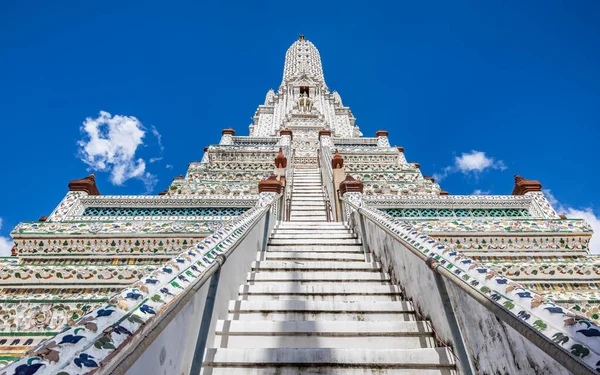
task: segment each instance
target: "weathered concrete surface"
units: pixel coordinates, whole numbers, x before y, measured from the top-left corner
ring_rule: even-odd
[[[465,340],[467,349],[477,374],[485,375],[508,374],[564,375],[571,374],[564,367],[511,328],[498,320],[494,315],[449,281],[446,285],[461,330]],[[401,285],[406,296],[413,301],[415,308],[421,315],[418,319],[430,319],[439,338],[455,346],[438,292],[433,272],[424,263],[390,235],[367,219],[364,220],[366,235],[360,237],[365,240],[368,249],[391,277],[394,283]],[[356,231],[361,231],[357,219],[357,212],[351,219],[352,225]]]

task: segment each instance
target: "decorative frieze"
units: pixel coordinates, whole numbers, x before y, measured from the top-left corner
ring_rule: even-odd
[[[500,232],[508,234],[517,232],[520,233],[576,233],[590,237],[593,231],[589,224],[584,220],[579,219],[557,220],[535,219],[511,219],[507,218],[489,219],[484,218],[480,219],[465,219],[455,218],[450,220],[446,219],[435,219],[411,220],[409,221],[415,228],[428,233],[444,235],[455,232],[493,233],[497,235]]]
[[[6,266],[0,269],[0,286],[15,285],[52,285],[78,283],[95,284],[129,284],[137,280],[147,273],[157,269],[157,266],[93,266],[89,265],[85,267],[69,266],[39,266],[18,265],[14,266]]]
[[[18,255],[24,257],[54,257],[58,256],[65,257],[81,257],[85,259],[103,257],[126,257],[130,256],[144,258],[159,256],[172,256],[199,242],[205,235],[193,237],[143,237],[137,236],[98,238],[94,236],[87,237],[76,235],[64,238],[38,236],[33,235],[14,239]]]
[[[177,234],[188,234],[205,235],[221,228],[226,220],[221,217],[215,217],[215,220],[194,220],[187,218],[189,220],[160,220],[158,216],[155,220],[152,216],[149,221],[140,220],[138,221],[117,221],[75,222],[22,222],[11,232],[11,236],[16,239],[23,238],[30,235],[52,235],[58,237],[64,237],[76,235],[92,235],[96,236],[115,235],[115,234],[133,236],[138,235]]]

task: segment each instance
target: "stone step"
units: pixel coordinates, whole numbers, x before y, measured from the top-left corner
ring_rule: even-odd
[[[315,205],[309,206],[299,206],[292,204],[291,211],[291,213],[297,212],[308,211],[316,211],[325,212],[327,207],[323,205],[319,206]]]
[[[288,366],[258,367],[229,367],[224,365],[221,367],[206,367],[206,370],[201,371],[201,375],[321,375],[325,374],[332,375],[457,375],[457,373],[453,368],[421,369],[416,370],[408,368],[404,369],[399,368],[383,369],[377,367],[373,368],[348,368],[343,366],[335,367]]]
[[[239,300],[252,301],[268,301],[291,300],[316,301],[326,301],[349,302],[357,302],[361,301],[370,302],[375,302],[396,301],[403,300],[402,296],[384,295],[345,295],[341,294],[327,295],[312,294],[306,295],[260,295],[250,294],[237,297]]]
[[[342,254],[351,253],[358,253],[363,254],[362,245],[337,245],[333,244],[329,245],[277,245],[269,244],[267,248],[267,252],[288,252],[311,253],[338,253]]]
[[[365,261],[365,255],[361,252],[350,253],[332,252],[316,252],[304,253],[299,251],[285,252],[281,252],[267,251],[265,254],[265,260],[317,260],[326,261],[330,260],[339,261],[349,261],[353,262],[360,261]]]
[[[235,300],[229,302],[229,313],[260,312],[282,311],[287,312],[291,311],[298,312],[308,312],[312,313],[319,312],[342,313],[357,313],[361,314],[378,313],[389,313],[393,314],[410,313],[414,313],[413,305],[407,301],[365,302],[367,301],[347,302],[321,301],[287,300],[271,301],[245,301]]]
[[[384,281],[390,281],[390,276],[380,272],[360,271],[346,272],[324,271],[286,271],[288,272],[266,271],[263,270],[259,272],[249,272],[247,275],[247,282],[279,281],[295,281],[308,283],[311,282],[361,282]]]
[[[360,245],[361,241],[358,239],[323,239],[271,239],[268,244],[275,245],[323,245],[327,244],[340,245]]]
[[[322,195],[316,196],[318,195],[312,196],[296,196],[294,195],[291,200],[292,204],[297,202],[300,203],[304,202],[305,201],[314,201],[322,203],[324,203],[324,200]]]
[[[261,348],[257,349],[249,348],[220,348],[206,350],[203,366],[210,367],[229,367],[237,369],[247,367],[254,369],[261,369],[260,373],[264,375],[263,368],[272,368],[277,370],[276,374],[281,374],[282,367],[289,367],[288,374],[307,374],[306,367],[318,369],[320,374],[327,374],[332,372],[328,368],[344,368],[346,374],[364,374],[363,368],[379,371],[372,373],[385,374],[392,369],[409,369],[415,372],[406,372],[406,374],[423,374],[423,370],[429,370],[433,368],[441,368],[452,369],[455,365],[455,360],[448,348],[392,349],[338,348]],[[204,375],[209,369],[205,368]]]
[[[273,232],[277,234],[320,234],[329,233],[333,234],[340,233],[345,233],[349,234],[353,232],[346,228],[316,228],[318,227],[312,228],[307,228],[305,227],[297,229],[286,228],[276,227]]]
[[[297,202],[292,202],[291,206],[292,212],[296,211],[317,210],[325,210],[326,207],[324,202],[314,201],[307,201],[301,202],[295,201]]]
[[[329,238],[350,239],[357,238],[357,235],[352,233],[346,233],[342,232],[332,233],[326,232],[328,233],[282,233],[278,231],[270,236],[270,238],[289,239],[314,239]]]
[[[325,216],[324,211],[320,210],[292,210],[291,213],[292,218],[294,216],[298,217],[303,216]]]
[[[307,208],[296,209],[292,209],[290,213],[293,216],[311,216],[318,215],[316,216],[325,215],[326,210],[325,209],[321,209],[317,207],[305,207]]]
[[[311,261],[307,260],[299,261],[272,261],[266,260],[264,261],[256,261],[252,262],[252,269],[257,270],[256,272],[269,271],[275,272],[304,271],[330,271],[334,272],[357,271],[381,272],[381,265],[373,262],[354,262],[332,261]]]
[[[290,219],[290,221],[294,222],[297,221],[312,221],[319,222],[324,221],[326,220],[326,216],[320,216],[312,218],[306,217],[299,217],[294,218],[293,215]]]
[[[296,201],[291,203],[292,205],[293,208],[295,206],[293,205],[302,206],[325,206],[325,202],[322,200],[309,200],[307,201]]]
[[[346,322],[340,321],[266,321],[256,322],[244,321],[218,320],[216,327],[216,334],[215,347],[220,348],[353,348],[359,347],[373,349],[414,349],[434,347],[435,343],[432,332],[426,322],[418,321],[363,322],[357,321]]]
[[[292,204],[291,209],[291,213],[297,212],[308,211],[323,211],[327,208],[326,207],[325,205],[317,206],[316,205],[310,206],[296,205]]]
[[[325,210],[321,210],[301,211],[295,210],[297,211],[292,211],[290,214],[290,218],[303,219],[301,218],[305,216],[311,220],[314,220],[315,216],[323,216],[323,220],[326,221],[327,219],[326,214],[327,214]]]
[[[318,227],[321,228],[328,228],[326,229],[338,227],[349,228],[347,224],[342,222],[324,222],[319,224],[311,223],[291,223],[284,221],[278,221],[277,224],[277,228],[284,228],[297,229],[309,227],[310,228]]]
[[[322,217],[322,221],[326,221],[326,212],[327,211],[324,210],[320,211],[292,211],[290,215],[290,218],[295,218],[300,221],[303,217],[307,217],[307,221],[314,221],[316,216],[317,217]]]
[[[391,284],[385,285],[372,285],[366,286],[361,283],[330,284],[314,284],[308,285],[297,282],[278,282],[269,283],[268,282],[250,285],[246,284],[239,286],[239,294],[242,299],[249,296],[271,300],[275,297],[280,300],[285,299],[304,299],[308,300],[317,297],[327,298],[338,297],[340,301],[355,301],[372,298],[385,297],[382,301],[402,300],[402,295],[398,287]]]

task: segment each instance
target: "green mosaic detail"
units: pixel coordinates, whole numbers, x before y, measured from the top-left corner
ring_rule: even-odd
[[[448,209],[424,208],[386,208],[388,209],[380,209],[393,217],[529,217],[531,216],[528,209]]]
[[[241,214],[248,210],[248,208],[242,207],[202,207],[180,208],[160,208],[138,207],[87,207],[81,216],[236,216]]]

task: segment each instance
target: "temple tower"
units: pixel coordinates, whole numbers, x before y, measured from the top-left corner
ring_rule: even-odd
[[[231,128],[223,129],[219,143],[207,146],[200,161],[190,163],[186,175],[177,176],[158,196],[102,196],[94,175],[71,181],[66,194],[53,212],[37,221],[21,222],[11,233],[15,243],[12,256],[0,260],[0,360],[5,374],[280,374],[326,373],[331,374],[593,374],[600,371],[599,311],[600,259],[588,253],[592,229],[584,220],[566,218],[555,211],[536,182],[516,175],[512,194],[493,196],[449,195],[434,179],[423,174],[419,163],[406,160],[404,148],[390,145],[388,131],[378,130],[373,137],[363,137],[349,108],[343,105],[340,95],[326,86],[319,50],[302,36],[286,51],[281,86],[267,93],[264,104],[258,106],[248,136],[239,135]]]

